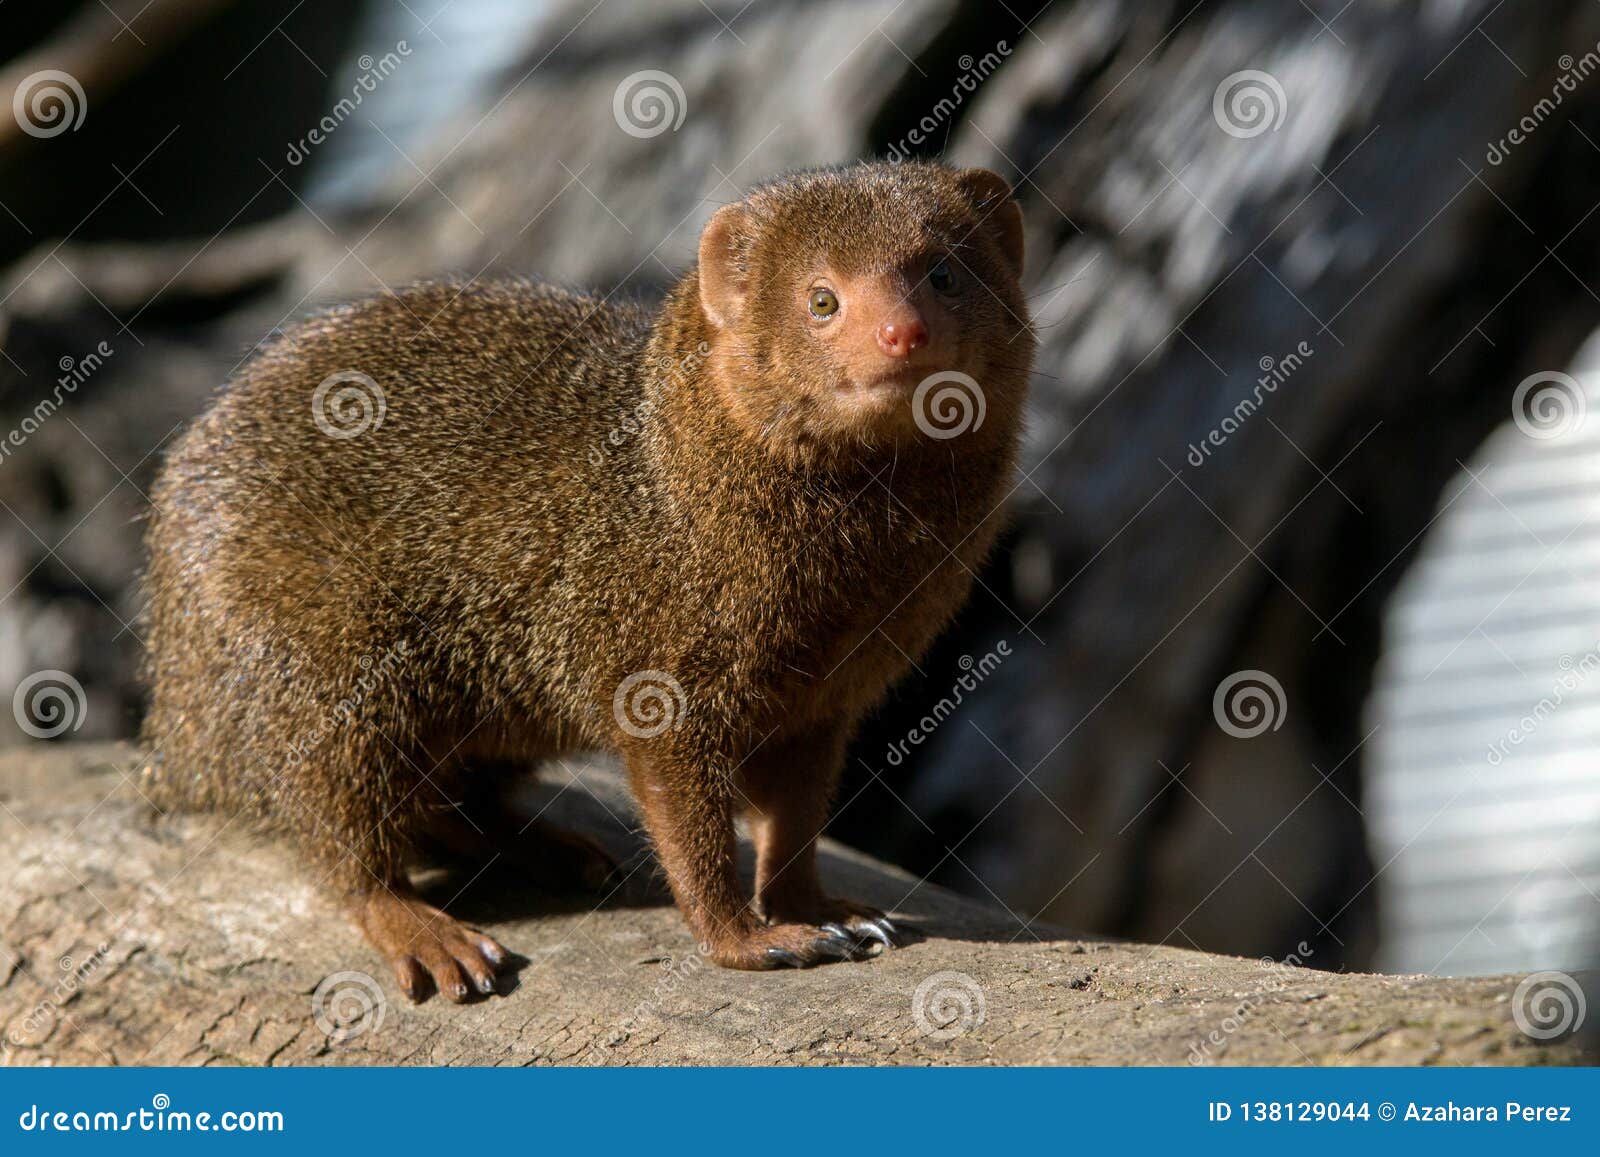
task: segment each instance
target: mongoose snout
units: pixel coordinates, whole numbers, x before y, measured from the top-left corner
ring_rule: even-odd
[[[928,345],[927,328],[920,315],[910,309],[884,318],[877,326],[875,336],[879,348],[891,358],[905,359],[918,349]]]
[[[408,873],[430,851],[505,860],[549,886],[594,887],[612,865],[592,840],[501,813],[492,789],[505,775],[575,751],[604,751],[621,761],[688,930],[717,964],[757,970],[864,956],[895,937],[885,913],[825,891],[815,853],[851,735],[960,607],[1003,522],[1035,345],[1022,288],[1023,218],[1007,184],[990,171],[905,162],[781,176],[710,216],[693,269],[654,307],[514,280],[429,282],[317,314],[265,346],[173,446],[155,486],[150,534],[146,792],[161,805],[237,813],[289,836],[410,994],[463,1000],[492,991],[507,949],[421,898]],[[736,872],[734,819],[746,816],[757,853],[753,892]]]

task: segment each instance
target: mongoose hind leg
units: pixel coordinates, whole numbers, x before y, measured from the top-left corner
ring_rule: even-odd
[[[340,733],[342,744],[331,744],[290,772],[299,799],[328,800],[323,806],[300,807],[302,846],[326,856],[330,845],[340,853],[324,880],[344,899],[355,924],[389,965],[401,990],[412,1000],[424,999],[432,989],[454,1003],[494,992],[496,975],[509,958],[501,944],[422,899],[407,874],[429,829],[431,816],[449,805],[457,787],[451,767],[439,765],[420,747],[413,755],[389,749],[382,735],[400,730],[391,723],[360,727],[354,720]],[[325,793],[356,780],[359,768],[371,786],[341,806]],[[425,775],[420,768],[433,764],[434,775]]]
[[[403,992],[414,1002],[426,997],[429,984],[445,998],[456,1003],[465,1002],[473,991],[486,996],[494,991],[496,973],[509,957],[505,949],[489,936],[468,927],[422,899],[407,884],[376,885],[355,900],[355,920],[369,941],[387,959]]]

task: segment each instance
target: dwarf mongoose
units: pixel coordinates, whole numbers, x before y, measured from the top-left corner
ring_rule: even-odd
[[[149,538],[148,793],[163,805],[244,814],[291,837],[415,999],[431,984],[452,1000],[492,991],[506,950],[420,898],[406,874],[419,849],[507,834],[464,802],[499,770],[579,750],[610,751],[622,761],[680,910],[711,960],[733,968],[766,969],[862,955],[896,932],[879,911],[823,892],[814,853],[852,731],[953,616],[1001,526],[1035,344],[1021,287],[1023,218],[1006,182],[987,170],[876,163],[786,175],[717,210],[701,233],[697,264],[655,308],[519,281],[430,282],[324,312],[287,331],[245,365],[171,450],[156,486]],[[520,863],[591,884],[610,863],[586,838],[536,825],[514,839]],[[758,855],[753,897],[736,874],[734,817],[747,815]]]

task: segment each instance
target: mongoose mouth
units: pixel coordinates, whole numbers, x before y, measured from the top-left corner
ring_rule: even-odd
[[[864,378],[849,378],[837,387],[834,396],[836,408],[852,423],[878,427],[887,422],[897,425],[910,418],[912,411],[912,398],[923,373],[904,369],[896,372]]]
[[[848,380],[843,388],[844,392],[866,397],[895,395],[911,391],[925,375],[925,371],[903,368],[888,373],[860,379]]]

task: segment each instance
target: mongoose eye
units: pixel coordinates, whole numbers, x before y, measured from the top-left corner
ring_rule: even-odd
[[[809,308],[812,315],[818,318],[827,318],[832,316],[838,311],[840,303],[835,293],[827,288],[818,288],[811,291],[809,298]]]
[[[931,266],[928,276],[929,283],[935,291],[944,294],[953,293],[955,286],[955,277],[949,266],[948,258],[940,258]]]

